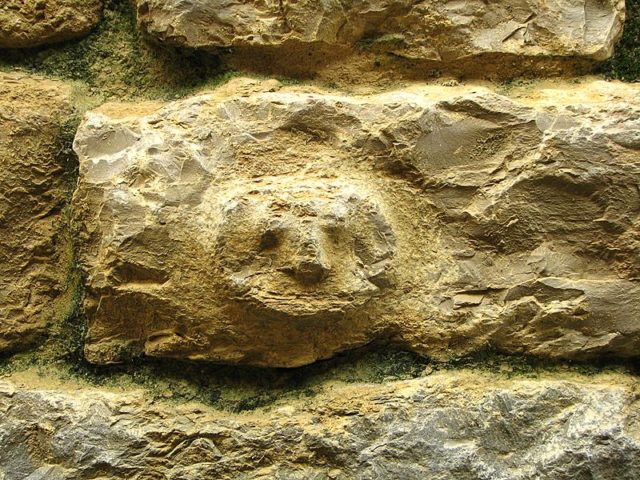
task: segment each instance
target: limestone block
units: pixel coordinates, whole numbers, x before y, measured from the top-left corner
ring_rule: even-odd
[[[270,58],[271,62],[302,65],[342,56],[356,48],[367,50],[371,49],[409,60],[430,62],[434,68],[440,66],[459,69],[463,66],[477,72],[494,62],[505,64],[538,58],[541,63],[553,58],[573,58],[603,60],[611,55],[615,43],[621,34],[624,17],[624,0],[512,0],[496,2],[477,0],[456,1],[440,0],[268,0],[239,2],[226,0],[136,0],[139,22],[143,31],[164,42],[189,48],[234,49],[242,54],[249,52],[274,53]]]
[[[14,379],[0,381],[0,470],[7,479],[73,479],[87,478],[139,480],[152,478],[196,480],[205,478],[228,479],[410,479],[457,480],[465,478],[569,480],[583,477],[634,480],[640,470],[640,415],[634,377],[617,374],[510,380],[476,371],[438,373],[422,379],[376,385],[336,384],[316,396],[274,405],[272,409],[234,414],[213,410],[203,404],[152,402],[144,392],[112,392],[86,387],[79,389]]]
[[[352,96],[268,85],[246,94],[248,81],[240,80],[218,91],[167,104],[109,105],[88,114],[76,135],[75,147],[80,159],[80,180],[74,199],[81,263],[87,278],[86,310],[90,323],[85,352],[92,363],[116,363],[138,354],[279,367],[300,366],[373,341],[389,340],[441,360],[489,348],[558,358],[633,357],[640,348],[640,192],[639,188],[640,86],[597,81],[548,87],[537,85],[510,98],[481,87],[418,87],[371,96]]]
[[[69,308],[70,299],[64,296],[68,272],[72,261],[69,239],[62,231],[63,220],[61,213],[71,194],[71,170],[62,153],[65,148],[61,138],[63,126],[75,116],[69,100],[70,90],[61,83],[15,74],[0,74],[0,155],[3,172],[0,176],[0,276],[0,351],[15,350],[31,343],[44,334],[48,323],[53,319],[62,317]]]
[[[0,6],[0,48],[23,48],[32,47],[75,39],[84,36],[99,22],[102,9],[102,0],[4,0]]]

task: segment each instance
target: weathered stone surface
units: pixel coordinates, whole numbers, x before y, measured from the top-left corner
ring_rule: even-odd
[[[389,339],[436,358],[444,359],[492,347],[507,352],[582,359],[605,356],[633,357],[640,351],[639,215],[640,86],[595,81],[546,89],[535,85],[511,99],[480,87],[423,87],[373,96],[343,96],[295,89],[249,94],[250,88],[278,90],[274,82],[254,87],[239,80],[223,90],[164,105],[110,105],[87,115],[74,142],[81,161],[79,186],[74,198],[82,264],[87,278],[86,310],[90,321],[85,353],[91,362],[112,363],[139,354],[272,366],[298,366],[380,339]]]
[[[62,152],[65,147],[60,140],[64,124],[72,119],[74,113],[69,101],[69,90],[62,83],[15,74],[0,74],[0,153],[2,173],[0,177],[0,344],[0,351],[13,350],[34,342],[43,333],[48,322],[63,315],[70,302],[63,294],[71,261],[69,241],[61,231],[62,223],[61,211],[71,195],[69,169]]]
[[[0,6],[0,48],[21,48],[32,47],[74,39],[84,36],[99,22],[102,8],[102,0],[4,0]]]
[[[635,480],[640,472],[640,416],[635,379],[620,374],[510,381],[478,371],[440,373],[421,379],[377,385],[336,385],[315,397],[241,415],[218,412],[199,404],[168,404],[148,401],[143,392],[115,393],[84,387],[76,390],[50,385],[33,387],[21,380],[0,382],[0,470],[5,480],[30,479],[204,479],[453,479],[566,479],[587,478]]]
[[[560,57],[604,60],[612,54],[614,44],[621,34],[624,17],[624,0],[579,0],[542,2],[535,0],[515,0],[496,2],[477,1],[413,0],[305,0],[301,1],[275,0],[240,2],[224,0],[195,0],[187,2],[176,0],[137,0],[139,22],[143,30],[164,42],[192,48],[232,48],[241,53],[255,51],[269,55],[269,62],[314,70],[329,59],[346,55],[355,48],[371,49],[413,61],[428,62],[433,68],[446,67],[479,71],[484,68],[505,68],[513,61],[517,63],[532,58],[545,62],[553,57]],[[501,64],[490,67],[487,60]],[[254,66],[260,63],[257,57],[252,60]],[[483,63],[474,65],[481,58]]]

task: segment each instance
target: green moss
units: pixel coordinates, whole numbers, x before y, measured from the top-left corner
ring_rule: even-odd
[[[41,48],[0,50],[0,71],[22,70],[33,73],[75,82],[75,101],[82,111],[109,100],[124,100],[147,99],[169,100],[183,97],[205,89],[212,89],[239,75],[238,72],[225,70],[220,66],[219,59],[210,52],[177,49],[159,45],[146,39],[137,27],[134,7],[130,0],[106,0],[103,19],[93,32],[83,39]],[[300,83],[293,79],[280,78],[284,84]]]
[[[332,359],[296,369],[266,369],[246,367],[215,365],[205,363],[165,359],[137,358],[127,365],[109,366],[97,366],[89,364],[82,358],[82,341],[85,323],[81,315],[68,318],[68,325],[60,330],[60,336],[50,344],[56,347],[44,347],[39,351],[3,359],[0,363],[0,374],[29,370],[38,372],[42,375],[104,388],[127,389],[143,389],[148,399],[179,403],[198,401],[218,409],[233,412],[243,412],[282,403],[292,399],[313,397],[324,389],[328,382],[359,383],[379,383],[423,377],[435,372],[471,369],[499,374],[505,378],[535,378],[550,373],[567,373],[577,375],[591,375],[608,372],[622,372],[639,375],[640,365],[633,362],[570,362],[500,354],[489,350],[473,356],[444,363],[435,363],[415,354],[386,345],[378,345],[347,353]]]
[[[107,0],[102,21],[90,35],[81,40],[43,48],[0,51],[0,68],[5,71],[19,68],[34,73],[83,82],[87,85],[87,94],[104,100],[140,98],[168,99],[183,96],[209,82],[215,83],[223,73],[219,67],[218,58],[206,52],[186,52],[160,46],[146,40],[136,27],[134,6],[130,0]]]
[[[613,57],[602,66],[601,73],[610,78],[630,82],[635,82],[640,81],[640,0],[626,0],[626,18],[623,37],[617,46]]]
[[[500,374],[508,378],[515,378],[519,377],[536,378],[542,374],[551,373],[569,372],[579,375],[593,375],[606,372],[621,371],[638,376],[640,364],[632,360],[609,358],[602,358],[595,360],[585,361],[552,359],[525,355],[510,355],[501,353],[492,349],[488,349],[466,357],[452,360],[444,363],[433,363],[428,367],[434,370],[454,370],[463,368],[483,371]]]
[[[118,388],[136,387],[145,389],[149,398],[180,402],[196,400],[223,410],[238,412],[264,407],[285,399],[313,396],[329,381],[380,383],[386,381],[419,377],[428,363],[428,359],[392,348],[359,350],[333,359],[297,369],[267,369],[220,365],[164,359],[137,358],[127,365],[109,366],[97,366],[86,363],[81,356],[82,341],[77,341],[77,333],[82,331],[74,319],[70,319],[71,340],[66,344],[70,352],[56,351],[57,355],[42,351],[27,362],[25,355],[14,362],[13,371],[27,368],[39,370],[43,375],[55,375],[64,379],[80,380],[91,385]]]
[[[65,167],[65,178],[69,180],[68,185],[68,195],[69,201],[75,188],[77,180],[79,166],[78,159],[73,149],[73,143],[75,135],[81,120],[80,115],[74,115],[61,125],[57,140],[58,156],[59,163]]]
[[[367,50],[376,48],[389,49],[395,49],[400,48],[406,45],[406,39],[404,35],[400,34],[386,34],[382,35],[365,37],[357,43],[358,48],[362,50]]]

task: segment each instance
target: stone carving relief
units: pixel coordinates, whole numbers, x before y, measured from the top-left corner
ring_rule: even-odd
[[[214,92],[158,107],[105,106],[87,116],[75,140],[82,170],[74,201],[82,264],[87,280],[86,310],[90,324],[85,353],[92,363],[116,363],[138,354],[277,367],[300,366],[373,341],[392,341],[441,360],[488,348],[554,357],[579,358],[601,355],[634,356],[640,341],[637,222],[640,205],[637,158],[640,106],[627,101],[625,109],[619,109],[620,86],[594,83],[592,96],[575,109],[571,93],[554,91],[519,103],[485,89],[426,87],[410,92],[354,97],[288,90],[232,96]]]
[[[254,314],[285,321],[302,319],[315,320],[343,317],[362,308],[375,295],[389,284],[389,267],[395,251],[395,236],[376,202],[356,190],[352,185],[330,184],[321,180],[315,184],[302,183],[291,185],[290,179],[285,178],[258,188],[252,184],[223,202],[217,240],[223,274],[230,298],[238,299],[242,306]]]

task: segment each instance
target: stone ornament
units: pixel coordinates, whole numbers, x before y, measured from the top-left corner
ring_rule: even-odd
[[[80,178],[74,201],[81,265],[87,280],[85,308],[90,323],[84,352],[89,361],[100,364],[123,362],[136,354],[273,367],[296,367],[372,342],[393,342],[440,360],[488,349],[571,359],[636,356],[640,342],[639,188],[640,110],[638,86],[597,82],[506,97],[481,87],[418,87],[372,96],[347,96],[238,81],[224,89],[167,104],[109,105],[87,114],[74,143],[80,159]]]

